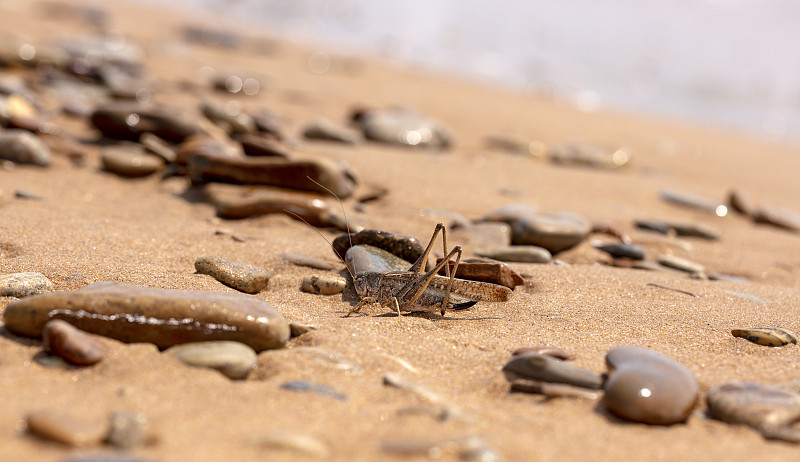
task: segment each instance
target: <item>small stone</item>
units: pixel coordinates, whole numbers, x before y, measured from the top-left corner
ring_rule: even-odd
[[[196,260],[194,264],[195,268],[199,273],[210,275],[222,283],[237,290],[247,293],[252,294],[258,293],[267,288],[270,277],[270,273],[265,269],[252,265],[233,261],[214,256],[202,256]]]
[[[95,364],[104,359],[107,353],[107,347],[94,336],[78,329],[67,322],[59,319],[54,319],[45,323],[42,333],[42,340],[45,351],[52,353],[75,365],[86,366]]]
[[[718,240],[720,237],[720,233],[714,229],[695,223],[668,222],[657,220],[636,220],[635,225],[639,228],[658,232],[662,234],[667,234],[671,231],[680,236],[684,236],[697,237],[712,240]]]
[[[38,201],[42,201],[45,199],[44,198],[35,194],[26,191],[20,190],[15,190],[14,193],[14,197],[20,199]]]
[[[752,217],[755,222],[769,225],[794,232],[800,232],[800,216],[790,211],[774,207],[766,206],[762,206],[753,212]]]
[[[290,337],[288,322],[266,302],[251,296],[235,293],[148,288],[113,282],[99,282],[74,291],[36,295],[12,302],[5,309],[3,316],[6,329],[13,334],[29,337],[40,337],[44,326],[50,319],[63,319],[76,327],[85,331],[131,343],[142,342],[152,343],[162,349],[182,343],[217,340],[229,340],[243,342],[258,352],[268,349],[281,348]]]
[[[346,286],[346,280],[343,278],[335,276],[307,276],[303,278],[301,285],[301,290],[314,294],[329,295],[334,295],[342,292]]]
[[[0,132],[0,159],[7,160],[15,163],[24,164],[31,164],[44,167],[50,165],[51,155],[50,149],[35,135],[26,131],[17,129],[11,129]]]
[[[336,265],[330,262],[321,259],[299,254],[291,254],[287,253],[282,255],[283,259],[298,266],[308,267],[323,270],[332,270],[336,268]]]
[[[447,131],[438,121],[418,114],[410,109],[396,109],[356,111],[353,117],[354,122],[360,126],[365,138],[375,141],[391,144],[414,147],[448,148],[452,145],[451,136]]]
[[[292,321],[289,324],[292,339],[305,334],[313,330],[316,330],[316,326],[311,325]]]
[[[176,154],[174,149],[162,139],[151,133],[143,133],[140,137],[139,141],[147,150],[149,152],[157,156],[167,163],[172,163],[176,161]]]
[[[46,293],[52,291],[54,287],[52,283],[47,277],[40,273],[34,272],[24,272],[22,273],[12,273],[0,275],[0,296],[22,298],[31,295]]]
[[[611,349],[607,355],[608,378],[604,385],[605,394],[603,400],[607,408],[618,417],[630,421],[661,425],[669,425],[685,421],[696,404],[699,388],[696,380],[688,369],[673,359],[651,350],[639,347],[624,346]]]
[[[241,144],[244,154],[248,156],[257,157],[278,157],[288,159],[291,157],[289,149],[283,144],[271,137],[250,134],[236,135],[236,139]]]
[[[251,185],[266,185],[325,194],[332,193],[342,199],[349,197],[355,191],[356,181],[351,172],[339,164],[327,159],[320,158],[301,160],[295,160],[276,157],[261,157],[227,158],[198,152],[188,160],[189,175],[195,184],[217,181]]]
[[[787,331],[779,328],[745,328],[741,329],[732,329],[731,334],[735,337],[743,338],[749,341],[760,345],[777,347],[789,344],[797,344],[797,339],[794,335]]]
[[[346,401],[347,397],[341,393],[337,392],[329,386],[324,384],[300,380],[286,382],[280,385],[281,389],[298,392],[309,392],[341,401]]]
[[[619,147],[600,146],[584,144],[571,144],[554,147],[547,152],[551,162],[558,164],[586,166],[596,168],[615,169],[628,165],[632,157],[631,153],[627,148]]]
[[[684,275],[687,274],[683,271],[672,268],[650,260],[643,260],[615,259],[613,263],[616,266],[627,267],[644,270],[664,272]]]
[[[118,411],[111,414],[109,431],[105,442],[120,449],[129,449],[141,445],[144,439],[144,430],[143,428],[146,423],[146,418],[142,415],[130,412]]]
[[[320,119],[305,127],[302,134],[305,139],[316,140],[329,141],[353,145],[357,144],[361,141],[359,135],[351,130],[338,126],[326,119]]]
[[[672,255],[660,255],[657,262],[662,265],[688,273],[704,273],[706,268],[702,265],[683,258]]]
[[[209,341],[188,343],[174,346],[166,350],[182,362],[190,366],[215,369],[232,379],[245,379],[254,366],[257,358],[255,351],[245,344],[233,341]]]
[[[525,353],[513,357],[503,368],[503,372],[509,383],[520,379],[541,382],[560,383],[584,388],[595,389],[601,388],[603,380],[601,376],[592,372],[567,363],[546,354],[534,353]]]
[[[225,158],[239,158],[241,155],[234,146],[212,137],[198,134],[189,137],[176,147],[175,154],[175,162],[179,165],[187,165],[192,158],[197,155],[203,155],[220,157]]]
[[[105,438],[108,430],[106,425],[82,419],[71,414],[52,410],[39,410],[31,413],[26,418],[28,431],[43,438],[71,446],[87,446],[100,444]]]
[[[241,110],[241,107],[237,104],[219,104],[209,101],[207,101],[201,104],[201,111],[209,120],[222,127],[225,132],[231,134],[247,134],[256,132],[256,125],[251,116]]]
[[[413,264],[391,253],[379,248],[366,245],[354,245],[347,250],[345,257],[345,263],[350,270],[355,274],[370,272],[381,272],[408,271]]]
[[[590,222],[579,215],[567,212],[547,213],[541,213],[534,207],[524,205],[512,204],[491,212],[484,217],[482,221],[498,221],[507,223],[512,227],[512,245],[530,245],[543,247],[553,254],[573,247],[580,243],[592,230],[592,226]]]
[[[800,443],[800,431],[792,427],[800,417],[800,394],[774,386],[736,380],[715,385],[708,390],[706,399],[710,415],[719,420],[729,423],[747,425],[758,431],[767,439],[773,439],[796,443]]]
[[[335,254],[341,258],[345,255],[351,246],[362,245],[366,245],[384,250],[402,259],[412,263],[415,262],[423,255],[425,248],[417,238],[406,235],[373,229],[365,229],[355,234],[343,234],[334,239],[332,246]],[[408,270],[408,266],[402,270]]]
[[[734,189],[729,192],[728,199],[728,204],[733,211],[743,215],[750,216],[753,214],[754,208],[750,200],[744,192],[738,189]]]
[[[179,143],[188,137],[201,131],[199,125],[193,120],[188,118],[177,109],[165,107],[126,102],[115,102],[102,105],[95,110],[90,118],[92,123],[106,138],[138,141],[142,133],[152,133],[169,142]]]
[[[603,244],[595,245],[596,248],[605,252],[615,258],[626,258],[636,260],[644,260],[645,256],[645,250],[640,246],[635,244],[613,243]]]
[[[478,255],[496,260],[508,262],[539,263],[548,263],[552,260],[552,256],[548,250],[544,248],[532,245],[513,245],[502,248],[498,248],[492,252],[479,252]]]
[[[717,201],[703,197],[699,195],[675,190],[668,189],[662,190],[660,196],[662,200],[677,205],[707,212],[721,217],[727,215],[727,207]]]
[[[468,261],[461,261],[455,274],[456,278],[492,283],[497,284],[513,289],[517,286],[524,284],[524,280],[521,275],[514,270],[508,265],[502,262]],[[455,262],[451,260],[448,264],[452,273]],[[446,275],[445,268],[441,269],[439,275]],[[437,259],[437,264],[441,262],[441,259]]]
[[[233,94],[242,94],[250,96],[257,95],[263,86],[259,79],[253,76],[245,75],[237,73],[226,73],[216,76],[212,83],[215,89]]]
[[[102,150],[101,157],[103,168],[108,171],[124,177],[141,177],[151,175],[163,167],[164,161],[159,157],[145,153],[142,149],[131,147],[110,147]]]
[[[308,435],[289,432],[274,432],[258,439],[258,444],[272,450],[289,450],[305,456],[320,458],[326,458],[329,453],[328,447],[321,441]]]
[[[523,354],[532,353],[546,355],[563,361],[567,361],[573,359],[573,356],[568,353],[564,350],[558,347],[548,346],[537,346],[535,347],[522,347],[517,349],[512,352],[512,356],[518,356]]]

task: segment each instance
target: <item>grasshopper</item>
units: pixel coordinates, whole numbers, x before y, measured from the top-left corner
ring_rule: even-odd
[[[506,301],[510,296],[511,290],[506,287],[484,282],[454,279],[462,254],[461,246],[455,246],[448,254],[446,239],[446,230],[443,224],[438,223],[424,252],[419,258],[407,271],[391,272],[357,272],[355,267],[351,272],[355,289],[362,300],[345,317],[359,311],[366,304],[379,303],[383,306],[392,306],[399,316],[401,311],[420,312],[435,312],[438,307],[443,317],[446,309],[467,309],[481,300],[492,301]],[[439,231],[441,231],[445,258],[432,269],[422,273]],[[449,262],[454,256],[456,261],[451,274]],[[437,275],[444,267],[446,276]]]

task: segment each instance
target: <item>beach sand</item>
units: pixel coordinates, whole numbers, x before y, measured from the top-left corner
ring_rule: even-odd
[[[629,114],[580,111],[569,104],[410,69],[397,68],[380,60],[287,43],[277,38],[254,40],[264,31],[237,29],[253,41],[234,50],[185,42],[181,29],[210,19],[116,2],[107,7],[111,29],[142,47],[155,101],[196,110],[202,98],[236,99],[247,109],[269,108],[295,142],[295,153],[346,162],[360,179],[357,194],[379,186],[389,190],[387,197],[357,209],[352,198],[343,202],[351,223],[415,236],[426,243],[437,221],[449,224],[457,213],[474,220],[503,205],[522,202],[547,211],[567,211],[616,225],[652,254],[670,253],[704,264],[709,271],[747,277],[744,283],[692,279],[680,274],[619,268],[596,262],[607,258],[591,247],[592,240],[614,241],[596,233],[562,258],[573,265],[510,264],[527,278],[507,303],[484,303],[444,316],[392,316],[386,308],[367,305],[362,316],[343,318],[357,300],[352,290],[329,297],[299,291],[302,276],[333,273],[292,265],[281,258],[283,253],[298,253],[337,262],[327,242],[305,224],[280,214],[240,220],[220,220],[210,205],[192,199],[186,177],[125,179],[100,169],[99,145],[84,142],[85,166],[74,166],[66,156],[57,155],[48,169],[22,165],[0,170],[0,273],[40,271],[62,292],[109,280],[150,287],[236,292],[195,271],[193,263],[200,255],[214,255],[266,267],[273,273],[268,290],[257,294],[289,319],[318,326],[280,350],[262,352],[248,380],[233,381],[212,370],[190,368],[147,344],[126,344],[109,339],[110,357],[89,368],[47,368],[34,361],[42,343],[3,332],[0,338],[0,460],[57,461],[106,448],[70,448],[36,438],[25,431],[24,416],[38,408],[61,409],[89,419],[104,419],[112,411],[132,411],[146,415],[151,442],[129,452],[154,461],[295,460],[304,456],[260,444],[265,437],[279,431],[309,435],[328,446],[327,460],[429,460],[427,453],[396,456],[380,449],[385,442],[432,442],[479,437],[506,460],[791,460],[799,450],[792,444],[767,441],[754,430],[705,418],[705,391],[714,384],[737,379],[773,384],[800,380],[798,345],[769,349],[732,336],[731,328],[765,326],[800,332],[800,235],[764,225],[734,214],[722,218],[669,204],[658,198],[662,189],[684,190],[723,200],[732,187],[745,191],[758,203],[798,210],[800,149],[709,128]],[[686,423],[665,427],[621,422],[595,400],[549,399],[510,391],[501,369],[517,347],[555,345],[575,355],[574,364],[602,374],[606,352],[617,345],[642,345],[677,359],[695,375],[702,391],[698,406]],[[344,125],[353,107],[385,107],[403,105],[442,121],[452,132],[455,147],[447,151],[402,148],[370,143],[353,146],[301,140],[300,128],[322,116]],[[486,136],[517,135],[549,145],[579,141],[628,148],[633,155],[631,166],[615,171],[557,165],[546,160],[487,149]],[[0,1],[0,28],[37,43],[94,33],[83,20],[67,14],[45,14],[45,3]],[[399,412],[426,404],[418,395],[382,385],[383,374],[392,372],[425,386],[465,414],[442,422],[429,414]],[[257,96],[226,96],[212,89],[202,66],[259,74],[268,82]],[[648,218],[694,222],[718,228],[723,239],[672,238],[636,229],[633,220]],[[327,384],[347,400],[278,388],[295,379]],[[59,115],[55,120],[79,139],[96,140],[99,134],[83,120]],[[324,74],[310,73],[307,62],[312,51],[325,51],[332,61]],[[315,347],[357,365],[348,371],[302,347]],[[15,199],[17,189],[43,197],[41,201]],[[761,305],[728,292],[748,293],[769,303]],[[445,445],[441,460],[458,460],[458,453]],[[696,297],[648,285],[655,283],[692,292]],[[14,299],[0,297],[0,312]],[[228,229],[243,243],[216,231]],[[320,230],[330,241],[339,233]]]

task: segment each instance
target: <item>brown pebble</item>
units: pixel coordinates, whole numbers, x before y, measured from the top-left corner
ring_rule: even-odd
[[[424,252],[425,248],[420,241],[416,237],[374,229],[364,229],[357,233],[353,234],[343,234],[334,239],[332,246],[336,255],[343,259],[351,246],[361,245],[365,245],[384,250],[402,259],[412,263],[417,261],[421,257]],[[402,270],[407,270],[407,267]]]
[[[699,388],[696,380],[688,369],[673,359],[649,349],[630,346],[615,347],[607,353],[608,378],[605,383],[603,400],[607,408],[618,417],[630,421],[661,425],[669,425],[685,421],[696,404]]]
[[[4,130],[0,135],[0,160],[8,160],[16,163],[25,164],[31,164],[44,167],[49,166],[51,159],[51,153],[49,148],[43,143],[39,137],[26,131],[18,129]]]
[[[296,322],[292,320],[289,324],[291,335],[292,338],[296,338],[318,328],[313,325]]]
[[[104,149],[101,154],[102,165],[105,170],[124,177],[141,177],[150,175],[156,172],[164,165],[164,161],[160,158],[154,155],[148,154],[139,148],[129,147],[113,147]]]
[[[137,141],[142,133],[152,133],[169,142],[181,142],[186,138],[201,131],[199,125],[193,120],[188,118],[179,109],[126,102],[111,102],[98,107],[91,116],[91,122],[107,138]]]
[[[658,258],[658,263],[665,266],[682,271],[690,273],[701,273],[705,272],[705,267],[702,265],[692,261],[672,255],[660,255]]]
[[[708,390],[706,401],[710,415],[719,420],[730,423],[747,425],[759,431],[765,438],[781,440],[800,444],[800,431],[793,427],[800,417],[800,394],[774,386],[736,380],[715,385]]]
[[[214,256],[207,255],[197,259],[194,264],[195,268],[199,273],[210,275],[222,283],[237,290],[247,293],[252,294],[258,293],[267,288],[270,277],[270,273],[266,269],[252,265],[233,261]]]
[[[68,413],[51,410],[38,410],[29,414],[26,419],[28,431],[40,437],[71,446],[86,446],[99,444],[105,439],[108,430],[106,425],[80,418]]]
[[[599,389],[602,385],[602,378],[596,373],[570,364],[545,354],[531,352],[514,356],[503,368],[503,372],[508,382],[513,382],[519,379],[540,382],[557,383],[592,389]]]
[[[334,295],[342,292],[346,286],[346,279],[336,276],[307,276],[302,279],[301,288],[303,291],[315,294],[328,295]]]
[[[535,353],[550,356],[565,361],[573,359],[573,356],[568,353],[564,350],[558,347],[548,346],[536,346],[534,347],[522,347],[517,349],[512,352],[513,357],[514,356],[530,353]]]
[[[59,319],[54,319],[46,323],[42,331],[42,342],[45,350],[62,358],[72,364],[83,366],[93,365],[104,359],[107,353],[107,347],[94,336],[78,329],[67,322]]]
[[[732,329],[731,334],[735,337],[743,338],[749,341],[760,345],[777,347],[789,344],[797,344],[797,339],[794,335],[787,331],[779,328],[745,328],[741,329]]]
[[[485,262],[460,262],[456,272],[455,277],[468,280],[473,280],[502,285],[511,289],[524,284],[523,277],[508,265],[502,262],[491,263]],[[450,261],[449,264],[451,272],[455,264],[455,261]],[[446,273],[443,267],[439,275],[445,275]],[[437,264],[442,260],[439,257]]]
[[[255,157],[278,157],[287,159],[291,157],[288,149],[285,145],[274,139],[266,136],[249,134],[246,134],[235,137],[241,145],[245,155]]]
[[[738,189],[734,189],[729,192],[728,199],[728,204],[732,210],[742,215],[751,216],[754,210],[752,203],[745,193]]]
[[[761,206],[752,214],[752,218],[757,223],[768,224],[783,229],[795,232],[800,232],[800,216],[790,211],[774,207],[766,206]]]

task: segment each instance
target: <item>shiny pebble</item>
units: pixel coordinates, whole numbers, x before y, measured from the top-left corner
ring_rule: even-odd
[[[46,323],[42,331],[42,341],[45,350],[62,358],[71,364],[85,366],[95,364],[104,359],[107,354],[107,348],[97,337],[82,331],[65,321],[58,319],[54,319]]]
[[[174,346],[166,350],[182,362],[190,366],[215,369],[232,379],[245,379],[254,366],[257,358],[255,351],[250,347],[242,343],[230,341],[209,341],[188,343]]]
[[[797,344],[797,339],[794,335],[787,331],[779,328],[744,328],[740,329],[732,329],[731,334],[735,337],[743,338],[749,341],[760,345],[777,347],[792,344]]]

